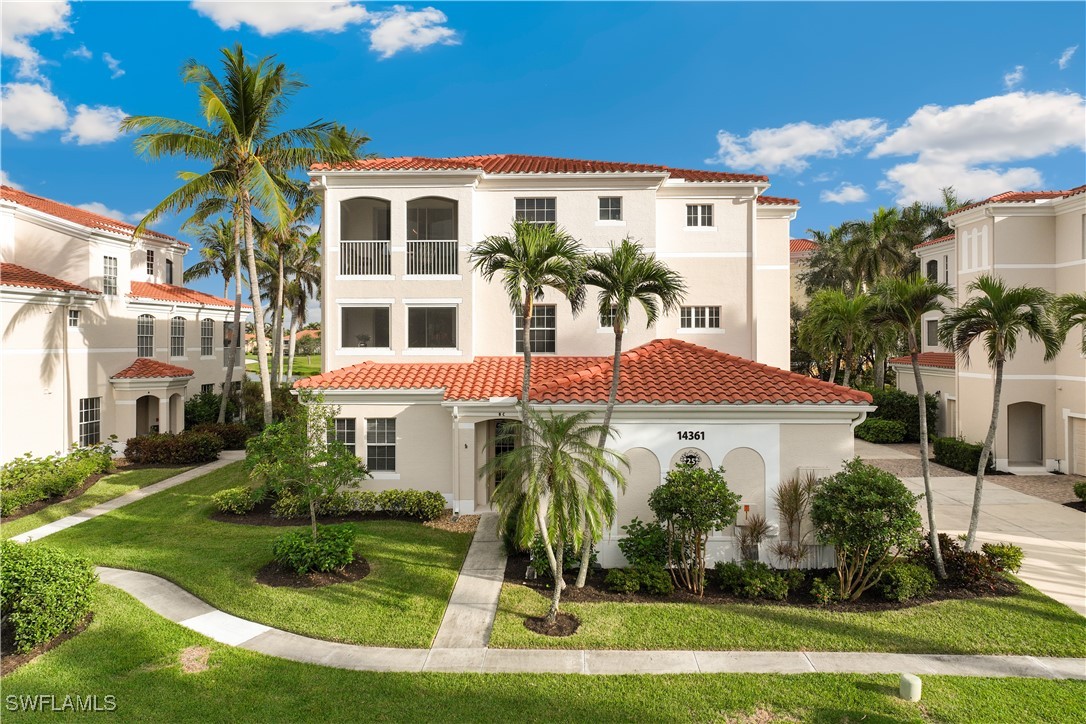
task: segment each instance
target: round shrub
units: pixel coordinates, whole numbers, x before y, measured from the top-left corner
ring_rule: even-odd
[[[741,566],[737,563],[733,561],[719,561],[714,565],[713,578],[715,583],[724,592],[737,595],[740,587],[743,581],[743,571]]]
[[[243,515],[249,513],[255,507],[258,497],[255,490],[245,487],[235,487],[222,490],[212,495],[212,500],[219,512],[237,515]]]
[[[180,465],[205,463],[217,460],[223,447],[223,441],[218,435],[206,432],[190,431],[186,430],[177,435],[169,434],[151,434],[127,439],[124,455],[129,462],[137,464]]]
[[[837,594],[835,587],[828,583],[820,577],[816,577],[812,579],[809,593],[818,605],[827,605],[836,600]]]
[[[635,518],[627,525],[621,527],[626,536],[618,542],[618,547],[631,567],[642,565],[656,566],[662,569],[668,564],[667,533],[663,527],[657,522],[645,523]]]
[[[921,598],[930,594],[936,586],[936,579],[933,573],[926,567],[912,563],[899,561],[887,569],[884,573],[878,589],[887,600],[899,602],[905,602],[915,598]]]
[[[70,555],[57,549],[35,545],[24,545],[6,541],[0,543],[0,556],[3,562],[3,574],[0,578],[0,617],[11,632],[13,648],[18,652],[25,652],[75,628],[89,612],[93,585],[97,580],[92,563],[86,559]]]
[[[308,513],[308,505],[305,499],[288,491],[282,491],[272,505],[271,512],[274,517],[285,518],[291,518],[303,516]]]
[[[640,582],[639,577],[635,571],[628,569],[617,568],[610,570],[605,578],[605,585],[609,591],[620,594],[632,594],[640,591]]]
[[[324,572],[342,569],[354,560],[354,545],[357,531],[350,525],[318,526],[316,539],[310,530],[288,532],[276,539],[273,545],[273,557],[280,565],[302,575],[311,572]]]
[[[665,596],[674,593],[674,583],[667,571],[663,567],[651,566],[637,566],[634,570],[638,578],[641,588],[647,593],[654,595]]]
[[[1080,501],[1086,502],[1086,482],[1082,482],[1074,484],[1073,489],[1074,494],[1078,497]]]
[[[714,576],[719,587],[724,591],[744,598],[782,600],[787,597],[789,586],[789,579],[780,572],[774,570],[764,563],[756,561],[745,560],[741,564],[733,562],[718,562],[714,569]]]
[[[1024,558],[1024,552],[1019,546],[1008,543],[983,543],[982,552],[992,564],[996,568],[1001,571],[1009,571],[1015,574],[1020,568]]]
[[[318,501],[316,505],[317,513],[322,516],[337,517],[345,516],[355,512],[354,507],[354,501],[351,493],[346,491],[339,491]]]
[[[879,444],[890,444],[904,442],[906,435],[906,428],[905,424],[896,420],[869,418],[855,428],[855,436],[869,442]]]
[[[429,521],[440,517],[446,507],[446,502],[444,496],[434,491],[422,491],[410,490],[385,490],[377,494],[377,504],[382,511],[394,517],[412,517],[424,521]]]

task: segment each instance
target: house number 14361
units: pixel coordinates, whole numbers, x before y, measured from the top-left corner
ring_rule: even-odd
[[[690,441],[705,440],[705,431],[677,431],[678,439],[685,441]]]

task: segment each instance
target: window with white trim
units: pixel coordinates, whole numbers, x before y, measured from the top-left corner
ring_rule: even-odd
[[[153,250],[146,250],[146,272],[149,278],[154,282],[154,272],[155,256]]]
[[[532,353],[556,353],[556,305],[534,305],[529,333],[529,345]],[[515,351],[518,355],[523,353],[523,340],[524,320],[523,315],[518,313],[515,317],[514,331],[515,335]]]
[[[372,472],[377,471],[392,472],[396,471],[396,418],[372,418],[366,420],[366,468]]]
[[[599,220],[604,221],[622,221],[622,197],[599,197]]]
[[[79,403],[79,440],[81,446],[95,445],[101,441],[101,396],[92,398],[80,398]]]
[[[680,310],[680,329],[720,329],[721,306],[682,306]]]
[[[154,357],[154,318],[152,315],[144,314],[137,317],[137,357]]]
[[[174,284],[174,262],[169,259],[165,259],[165,280],[167,284]]]
[[[408,307],[408,349],[457,349],[457,307],[439,307],[421,306],[419,307]]]
[[[938,270],[938,260],[933,259],[926,262],[926,274],[927,278],[930,282],[937,283],[939,279]]]
[[[118,261],[116,257],[107,256],[103,258],[103,279],[102,290],[105,295],[116,295],[118,286]]]
[[[338,441],[348,448],[353,455],[357,455],[356,448],[356,420],[353,418],[336,418],[331,421],[328,432],[328,442]]]
[[[210,383],[206,384],[202,384],[200,388],[200,394],[214,393],[215,387],[214,383]]]
[[[686,227],[710,227],[714,226],[713,211],[713,204],[689,204],[686,206],[687,216]]]
[[[385,349],[390,347],[389,334],[389,326],[390,308],[386,306],[368,306],[364,307],[341,307],[341,348],[362,347]]]
[[[214,352],[214,320],[206,318],[201,321],[201,347],[200,352],[201,356],[212,356]]]
[[[170,327],[170,357],[185,357],[185,319],[179,316],[171,318]]]
[[[224,366],[229,356],[231,345],[240,352],[241,341],[240,336],[235,333],[235,324],[231,321],[224,321],[223,328]],[[240,359],[240,355],[236,351],[234,361],[235,366],[244,365],[244,361]]]
[[[938,339],[938,319],[930,319],[926,321],[926,344],[930,347],[935,347],[939,346]]]
[[[81,314],[80,310],[76,309],[68,309],[68,327],[79,327],[81,319]]]
[[[556,224],[556,199],[552,197],[541,197],[539,198],[515,198],[515,219],[537,224]]]
[[[944,284],[949,284],[949,256],[944,254],[943,259],[943,280]]]
[[[613,328],[617,314],[617,305],[611,305],[609,311],[605,313],[601,313],[599,316],[599,326],[601,329],[608,328],[608,329]]]

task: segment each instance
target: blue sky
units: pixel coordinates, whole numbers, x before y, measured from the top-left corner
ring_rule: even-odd
[[[176,161],[147,162],[133,155],[131,138],[117,134],[117,121],[126,114],[161,114],[196,121],[194,92],[180,83],[177,70],[188,57],[215,65],[219,48],[241,41],[250,55],[275,54],[310,85],[297,96],[286,122],[298,124],[325,117],[362,129],[373,139],[367,148],[382,155],[449,155],[514,152],[768,173],[773,194],[798,197],[803,205],[793,235],[870,214],[879,205],[936,198],[940,186],[954,185],[968,198],[1014,189],[1068,188],[1085,182],[1086,6],[1082,3],[759,3],[451,3],[396,6],[337,1],[312,3],[106,2],[3,3],[3,127],[0,151],[4,179],[31,192],[133,219],[174,187],[176,171],[192,165]],[[156,228],[174,234],[179,219],[166,219]]]

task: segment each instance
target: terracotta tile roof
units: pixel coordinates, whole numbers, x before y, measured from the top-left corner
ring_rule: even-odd
[[[922,367],[927,367],[947,369],[955,369],[955,357],[953,353],[943,352],[923,352],[918,355],[918,364]],[[911,366],[911,358],[907,356],[891,358],[888,363],[899,365],[906,365]]]
[[[148,358],[138,358],[129,366],[113,375],[110,379],[131,379],[188,377],[194,375],[194,371],[189,369]]]
[[[132,282],[129,297],[207,306],[234,307],[234,301],[178,286],[173,285],[142,282]],[[251,305],[243,303],[242,308],[251,309]]]
[[[935,245],[948,241],[952,241],[956,238],[954,233],[948,235],[925,241],[915,245],[912,249],[917,249]]]
[[[623,353],[618,401],[624,403],[810,404],[863,404],[872,401],[868,394],[678,340],[664,338]],[[295,388],[326,389],[422,389],[443,390],[445,400],[484,400],[494,397],[519,397],[523,364],[521,356],[481,357],[470,363],[388,363],[366,362],[295,382]],[[610,389],[611,357],[540,357],[533,357],[530,399],[539,402],[605,402]]]
[[[800,203],[798,199],[762,195],[757,198],[757,203],[764,205],[776,205],[799,206]]]
[[[1086,192],[1086,184],[1067,190],[1035,191],[1026,192],[1010,191],[990,197],[982,201],[961,207],[944,215],[948,217],[967,210],[994,203],[1030,203],[1038,201],[1070,197]]]
[[[26,207],[91,228],[131,236],[136,227],[131,224],[98,214],[73,206],[32,194],[5,185],[0,187],[0,198],[11,201]],[[145,233],[145,237],[189,246],[171,236],[147,229]]]
[[[38,272],[22,266],[10,263],[0,263],[0,285],[6,286],[48,290],[67,291],[79,292],[98,295],[100,292]]]
[[[767,176],[694,169],[679,169],[658,165],[586,160],[516,154],[491,154],[483,155],[443,158],[411,156],[388,158],[359,159],[335,164],[315,163],[310,166],[311,171],[343,170],[350,171],[399,171],[476,170],[491,174],[613,173],[667,173],[670,177],[695,182],[767,182]]]
[[[795,254],[813,252],[819,248],[818,244],[812,240],[806,239],[790,239],[790,253]]]

